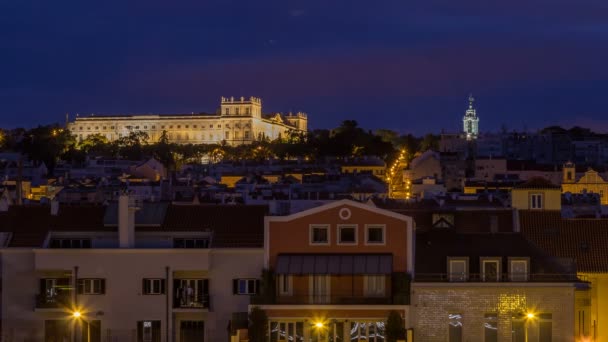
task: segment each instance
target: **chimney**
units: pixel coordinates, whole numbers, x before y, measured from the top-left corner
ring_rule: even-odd
[[[59,209],[59,201],[55,198],[51,201],[50,206],[51,215],[56,216],[58,215]]]
[[[130,199],[129,195],[124,193],[119,196],[118,205],[118,221],[119,243],[120,248],[134,248],[135,212],[139,209],[135,205],[135,201]]]

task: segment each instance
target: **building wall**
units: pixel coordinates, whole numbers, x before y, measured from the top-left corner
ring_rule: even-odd
[[[577,182],[569,183],[562,183],[562,192],[581,193],[585,192],[590,193],[595,193],[600,195],[601,205],[608,205],[608,183],[595,171],[590,170],[585,173]]]
[[[62,319],[70,314],[64,310],[55,310],[51,312],[34,311],[36,295],[39,291],[39,279],[59,270],[74,272],[74,266],[78,267],[78,278],[105,278],[105,295],[78,295],[78,303],[87,318],[101,320],[102,339],[106,338],[108,331],[124,335],[136,330],[138,320],[161,320],[161,341],[165,341],[167,322],[166,300],[169,295],[169,335],[175,334],[178,342],[179,319],[205,320],[206,339],[210,341],[227,340],[227,328],[232,312],[247,312],[249,296],[232,294],[232,280],[239,278],[259,278],[263,261],[263,249],[230,249],[222,250],[196,249],[148,249],[34,250],[19,252],[5,250],[2,254],[3,269],[2,280],[2,323],[4,334],[10,334],[17,342],[33,336],[38,342],[44,339],[44,319]],[[209,279],[210,309],[173,309],[173,276],[188,273]],[[169,275],[166,285],[166,295],[142,295],[142,278],[166,278],[167,266]]]
[[[448,314],[462,314],[463,326],[463,341],[474,342],[484,342],[484,314],[489,313],[498,313],[498,341],[504,342],[511,341],[511,320],[513,314],[531,311],[535,313],[552,313],[552,342],[571,342],[574,338],[574,287],[570,284],[559,285],[551,284],[540,285],[536,284],[519,286],[514,284],[491,284],[493,285],[412,283],[413,294],[412,299],[415,341],[444,342],[448,340]],[[528,331],[530,342],[538,339],[536,323],[531,323]]]
[[[159,115],[76,117],[75,121],[68,123],[68,129],[80,139],[86,139],[89,135],[98,134],[104,136],[110,141],[114,141],[122,137],[126,137],[132,132],[146,132],[149,137],[149,142],[158,142],[164,130],[167,132],[167,137],[170,142],[185,144],[212,144],[224,141],[229,144],[236,145],[249,143],[263,136],[273,141],[280,136],[285,137],[289,130],[307,131],[307,115],[303,113],[285,116],[286,121],[261,118],[261,100],[256,98],[243,99],[222,98],[220,113],[213,115],[179,115],[163,116]]]
[[[531,209],[530,198],[530,194],[543,194],[543,206],[542,210],[561,210],[561,191],[558,189],[514,189],[511,191],[512,203],[512,207],[518,209],[524,210]]]
[[[277,255],[281,253],[386,253],[393,253],[393,272],[407,272],[408,250],[407,231],[412,228],[404,221],[393,217],[347,205],[343,205],[325,210],[284,222],[270,221],[268,231],[268,243],[269,265],[275,265]],[[338,245],[337,240],[337,232],[339,224],[357,224],[358,245]],[[379,245],[365,245],[365,224],[385,224],[385,244]],[[311,224],[330,224],[330,230],[329,245],[310,245],[310,228]],[[350,216],[347,220],[340,217],[340,211],[344,209],[350,210]]]
[[[591,301],[591,316],[589,322],[589,332],[592,337],[595,336],[595,341],[603,341],[608,340],[608,305],[605,303],[608,303],[608,274],[604,273],[579,273],[579,276],[591,283],[590,297]]]

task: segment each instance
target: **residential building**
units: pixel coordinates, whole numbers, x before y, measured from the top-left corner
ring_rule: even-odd
[[[561,207],[561,188],[542,178],[533,178],[524,183],[514,187],[511,191],[511,204],[513,208],[524,210],[530,209],[533,210],[559,210]]]
[[[413,250],[414,228],[412,218],[351,200],[341,200],[292,215],[266,218],[265,227],[264,265],[267,274],[261,285],[269,291],[253,299],[252,304],[266,311],[269,321],[270,341],[382,341],[385,331],[385,321],[390,311],[395,310],[404,318],[407,326],[412,319],[409,304],[409,280],[414,271]]]
[[[227,328],[240,312],[246,315],[250,296],[258,291],[260,271],[263,264],[263,219],[268,209],[261,206],[183,205],[133,202],[124,194],[115,205],[107,206],[67,206],[52,202],[50,206],[0,206],[2,290],[2,340],[11,341],[106,341],[220,341],[229,339]]]
[[[126,136],[133,132],[142,132],[147,134],[150,142],[158,142],[164,133],[169,142],[184,144],[215,144],[224,141],[228,144],[233,145],[247,144],[257,140],[268,139],[272,140],[282,137],[286,137],[289,131],[307,132],[307,114],[300,112],[294,114],[282,115],[278,113],[262,115],[262,102],[260,98],[252,97],[246,98],[222,97],[219,110],[216,114],[147,115],[90,116],[86,117],[76,116],[75,121],[68,123],[68,129],[80,139],[86,139],[89,135],[100,134],[111,142]]]
[[[592,169],[588,169],[579,179],[576,174],[575,164],[571,163],[566,163],[563,168],[563,173],[562,190],[564,193],[569,192],[574,194],[581,193],[594,193],[598,194],[602,205],[608,205],[608,182],[596,171]]]

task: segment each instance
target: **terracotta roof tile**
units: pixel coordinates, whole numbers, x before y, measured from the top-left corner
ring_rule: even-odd
[[[541,211],[525,210],[520,212],[520,228],[522,233],[533,243],[551,255],[574,258],[577,263],[578,272],[599,273],[608,273],[608,219],[570,219],[562,218],[560,211]]]

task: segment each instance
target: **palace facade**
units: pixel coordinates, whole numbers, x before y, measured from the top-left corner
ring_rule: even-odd
[[[148,115],[129,115],[76,117],[74,122],[68,122],[68,129],[80,139],[84,139],[91,135],[99,134],[106,137],[110,142],[126,136],[133,132],[143,132],[149,135],[149,142],[157,142],[165,131],[170,142],[184,144],[208,144],[219,143],[223,141],[230,145],[248,144],[256,140],[268,139],[273,140],[285,135],[290,131],[307,132],[307,114],[301,112],[284,115],[277,113],[266,115],[262,115],[262,102],[260,98],[252,97],[246,98],[222,97],[220,107],[216,114]]]

